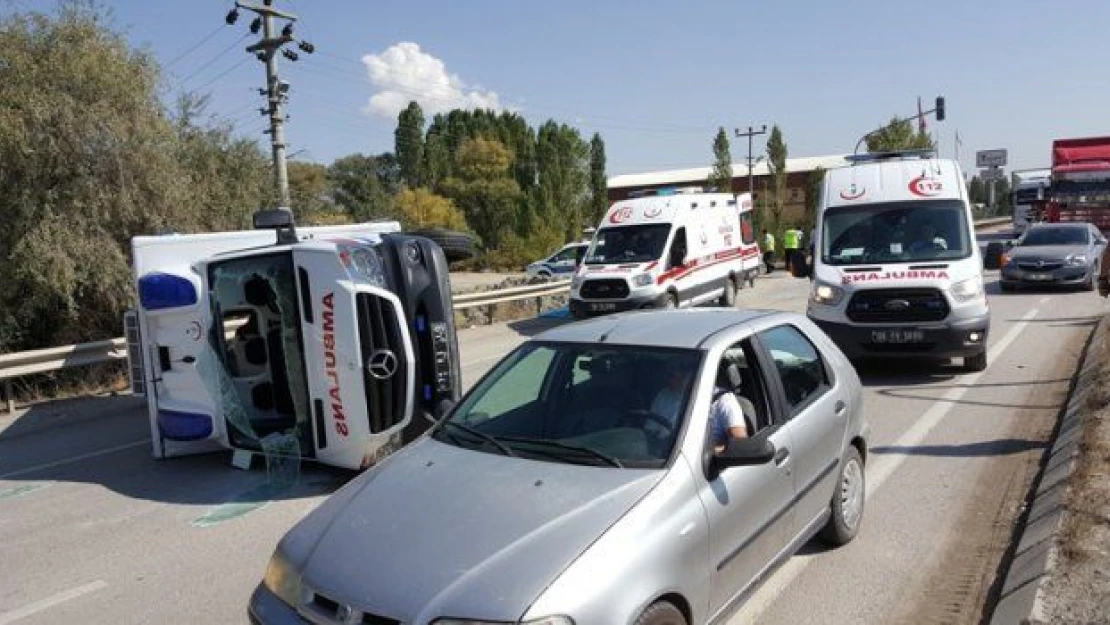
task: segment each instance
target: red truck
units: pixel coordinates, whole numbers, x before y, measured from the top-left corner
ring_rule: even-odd
[[[1110,234],[1110,137],[1090,137],[1088,138],[1060,139],[1053,142],[1052,157],[1052,182],[1047,194],[1046,222],[1084,222],[1093,224],[1105,233]]]

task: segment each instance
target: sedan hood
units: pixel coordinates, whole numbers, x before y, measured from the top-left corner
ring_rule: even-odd
[[[346,504],[328,512],[334,518],[305,564],[303,580],[313,590],[378,615],[410,622],[441,615],[494,620],[516,620],[561,572],[656,484],[664,472],[575,465],[529,460],[463,449],[425,437],[364,476],[365,486]]]
[[[1044,246],[1030,246],[1026,247],[1020,246],[1012,248],[1009,252],[1009,256],[1014,259],[1029,259],[1062,260],[1068,256],[1074,254],[1087,253],[1087,246],[1083,245],[1046,245]]]

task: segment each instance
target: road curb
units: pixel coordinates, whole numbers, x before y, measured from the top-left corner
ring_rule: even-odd
[[[1095,326],[1082,351],[1078,372],[1069,388],[1067,404],[1053,434],[1052,445],[1034,482],[1035,491],[1029,503],[1017,543],[1005,575],[998,601],[991,616],[990,625],[1032,624],[1044,623],[1044,586],[1058,559],[1058,535],[1065,516],[1068,483],[1076,468],[1083,431],[1084,405],[1101,363],[1090,355],[1099,352],[1107,340],[1104,334],[1108,318],[1102,318]]]

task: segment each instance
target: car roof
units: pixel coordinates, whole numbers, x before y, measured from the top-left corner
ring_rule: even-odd
[[[1046,223],[1042,222],[1033,224],[1031,228],[1038,229],[1052,229],[1056,228],[1071,229],[1077,229],[1081,228],[1086,229],[1090,229],[1093,224],[1085,223],[1078,223],[1074,222],[1070,223]]]
[[[700,309],[657,311],[638,311],[605,316],[557,327],[546,331],[535,337],[535,341],[612,344],[645,346],[649,347],[696,348],[706,339],[719,332],[770,315],[790,315],[780,311],[723,309]]]

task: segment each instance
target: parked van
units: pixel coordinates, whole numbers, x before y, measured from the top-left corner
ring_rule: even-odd
[[[638,309],[686,307],[716,300],[723,306],[734,306],[737,289],[753,282],[758,273],[760,253],[752,222],[750,194],[735,195],[726,193],[678,193],[651,197],[639,197],[614,203],[603,217],[571,285],[570,308],[574,318]]]
[[[355,470],[373,465],[426,430],[440,402],[458,400],[462,389],[447,262],[443,249],[429,238],[404,235],[397,221],[295,229],[288,209],[261,212],[254,231],[135,237],[131,242],[139,305],[125,317],[133,391],[146,397],[154,457],[162,458],[227,449],[307,459]]]
[[[816,248],[810,274],[813,279],[807,313],[850,358],[889,356],[962,357],[966,368],[977,372],[987,367],[987,340],[990,318],[983,286],[982,258],[976,241],[971,208],[958,162],[935,158],[929,151],[908,151],[850,157],[851,164],[827,171],[819,209]]]

